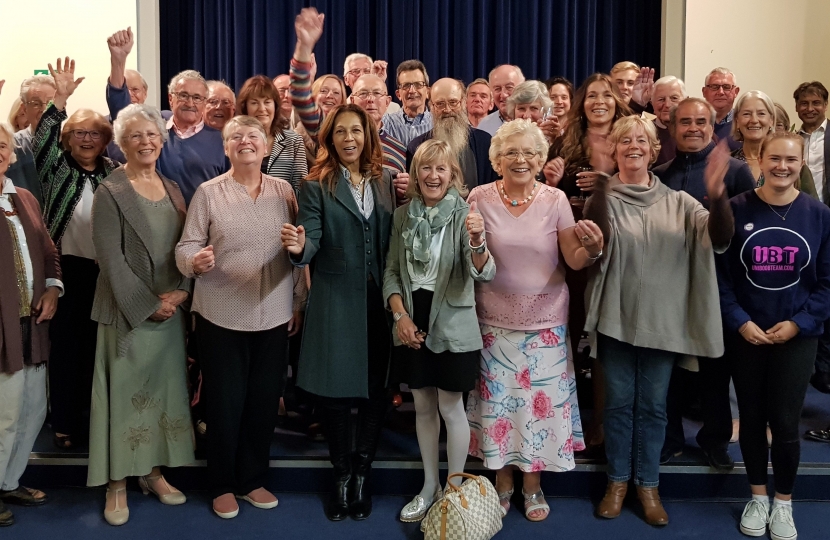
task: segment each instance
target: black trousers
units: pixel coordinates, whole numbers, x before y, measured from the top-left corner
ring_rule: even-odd
[[[766,428],[768,423],[772,434],[771,458],[773,467],[775,491],[785,495],[792,493],[800,458],[800,443],[799,422],[806,392],[812,372],[816,353],[818,338],[795,338],[781,345],[752,345],[736,334],[726,337],[726,356],[732,366],[740,417],[740,445],[746,467],[748,479],[751,485],[766,485],[770,450],[767,443]]]
[[[815,364],[816,372],[823,373],[830,373],[830,321],[825,321],[823,335],[819,338]]]
[[[230,330],[216,325],[196,313],[196,339],[202,368],[206,419],[209,430],[207,444],[207,469],[212,497],[216,497],[225,493],[244,494],[265,485],[269,464],[271,443],[278,416],[279,400],[284,388],[287,368],[287,323],[269,330],[249,332]]]
[[[90,407],[92,382],[97,336],[98,323],[90,319],[99,269],[94,260],[70,255],[61,255],[62,281],[65,288],[64,296],[60,298],[56,313],[50,324],[51,352],[49,362],[49,389],[51,408],[51,423],[54,432],[74,435],[87,433],[89,428],[87,413]]]

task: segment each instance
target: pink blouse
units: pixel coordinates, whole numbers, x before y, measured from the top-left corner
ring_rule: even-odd
[[[538,330],[552,328],[567,323],[569,294],[565,279],[564,262],[559,258],[558,233],[575,225],[573,214],[566,196],[561,190],[540,184],[536,194],[520,217],[513,216],[501,200],[501,194],[495,182],[474,188],[467,198],[468,203],[477,202],[478,210],[484,218],[486,242],[497,269],[495,278],[489,283],[475,282],[478,319],[481,323],[513,330]]]

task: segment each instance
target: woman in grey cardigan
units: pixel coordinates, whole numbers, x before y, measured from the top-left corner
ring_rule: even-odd
[[[676,355],[681,354],[717,358],[724,352],[713,251],[727,248],[735,227],[723,182],[730,158],[724,148],[712,153],[707,170],[707,187],[711,213],[686,192],[671,190],[648,170],[660,151],[654,123],[633,115],[617,121],[607,139],[619,172],[609,179],[607,189],[596,190],[586,206],[586,216],[592,217],[602,229],[606,242],[601,264],[593,267],[586,291],[587,331],[596,331],[598,359],[605,370],[605,440],[608,463],[608,488],[596,512],[601,518],[618,518],[632,473],[647,523],[662,526],[669,522],[658,495],[660,453],[665,435],[667,390]]]
[[[91,317],[99,323],[91,409],[88,486],[108,484],[105,518],[111,525],[123,525],[129,518],[125,492],[127,476],[139,476],[139,484],[145,494],[152,492],[165,504],[183,504],[185,496],[167,483],[159,470],[160,466],[182,466],[194,461],[188,394],[186,386],[185,315],[180,305],[188,298],[191,283],[177,270],[174,249],[181,235],[186,213],[184,200],[178,185],[156,173],[156,162],[167,137],[164,121],[156,108],[135,104],[123,109],[114,125],[115,139],[128,162],[107,177],[96,191],[92,209],[92,234],[100,270]]]
[[[383,294],[396,322],[393,334],[393,369],[398,372],[393,382],[406,383],[412,391],[416,410],[416,430],[424,466],[425,482],[422,490],[400,513],[403,522],[420,521],[441,493],[438,470],[439,452],[440,413],[447,427],[448,474],[463,472],[469,446],[470,434],[463,403],[463,393],[474,389],[478,374],[478,352],[483,347],[475,307],[474,281],[489,282],[495,274],[495,266],[484,241],[483,217],[463,201],[467,192],[460,167],[448,144],[437,138],[420,145],[412,160],[407,196],[411,202],[395,210],[393,229],[384,277]]]

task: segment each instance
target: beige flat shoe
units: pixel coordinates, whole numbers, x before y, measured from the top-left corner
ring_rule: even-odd
[[[126,488],[121,488],[114,491],[107,488],[106,497],[106,501],[109,502],[110,496],[112,493],[115,498],[115,508],[112,510],[107,510],[105,505],[104,516],[105,520],[112,526],[119,526],[125,524],[129,518],[129,509],[127,506],[120,508],[118,502],[118,492],[125,492],[125,499],[126,497]]]

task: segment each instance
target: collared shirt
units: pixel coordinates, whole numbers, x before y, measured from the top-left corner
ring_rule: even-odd
[[[29,251],[28,243],[22,223],[18,215],[13,216],[7,216],[7,218],[15,228],[16,234],[20,244],[21,254],[23,259],[28,291],[29,296],[32,300],[33,305],[36,305],[39,300],[34,298],[34,278],[33,265]],[[17,192],[15,187],[9,178],[3,176],[2,192],[0,195],[0,208],[5,212],[12,212],[11,194],[16,194]],[[57,287],[61,290],[59,296],[63,296],[64,288],[62,281],[54,278],[46,278],[46,287]]]
[[[374,209],[374,201],[371,180],[364,177],[364,189],[362,195],[359,187],[359,183],[356,187],[350,180],[351,175],[350,171],[341,165],[341,170],[347,182],[356,203],[361,214],[368,220],[371,216]]]
[[[734,110],[730,110],[726,116],[721,120],[717,121],[715,125],[723,125],[733,121],[734,114]]]
[[[501,115],[498,109],[484,118],[483,118],[477,127],[477,128],[486,132],[493,136],[494,136],[497,130],[505,123],[505,119]]]
[[[406,146],[412,139],[429,131],[433,128],[433,119],[431,113],[427,110],[413,118],[407,116],[402,108],[400,111],[391,114],[388,112],[383,116],[382,121],[384,129],[388,134],[397,139]]]
[[[180,130],[174,121],[174,117],[171,117],[167,122],[166,126],[168,130],[173,129],[176,135],[181,139],[187,139],[194,136],[199,133],[203,129],[205,125],[203,120],[201,120],[196,124],[190,127],[183,131]]]
[[[826,165],[824,162],[824,145],[828,120],[826,119],[819,127],[809,134],[803,130],[803,126],[799,133],[804,139],[804,160],[812,174],[819,200],[826,203],[824,195],[825,171]]]

